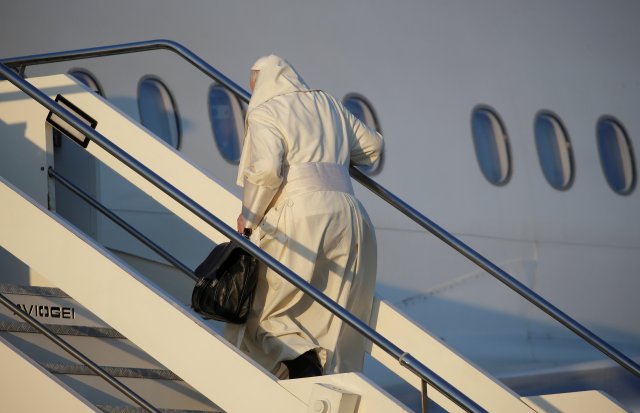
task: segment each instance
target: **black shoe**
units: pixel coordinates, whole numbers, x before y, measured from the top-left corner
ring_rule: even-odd
[[[322,376],[322,367],[318,356],[316,350],[310,350],[292,360],[282,361],[287,367],[289,371],[289,379],[293,379],[307,377]]]

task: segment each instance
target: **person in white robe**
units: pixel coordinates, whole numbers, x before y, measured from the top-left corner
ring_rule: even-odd
[[[383,137],[360,121],[332,96],[320,90],[310,89],[290,64],[276,55],[260,58],[252,67],[251,78],[252,95],[246,117],[246,129],[237,182],[243,189],[243,208],[238,220],[238,231],[250,229],[252,241],[332,299],[365,322],[369,322],[376,278],[377,254],[374,228],[365,210],[354,195],[348,170],[350,164],[376,168],[383,150]],[[293,378],[308,375],[304,373],[292,374],[292,363],[310,355],[319,362],[321,371],[311,375],[358,371],[362,369],[366,340],[352,328],[272,270],[262,265],[252,310],[244,326],[228,325],[225,333],[230,340],[239,342],[239,348],[279,378]]]

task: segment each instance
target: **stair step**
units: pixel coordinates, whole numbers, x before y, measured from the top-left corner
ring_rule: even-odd
[[[31,286],[27,286],[4,283],[0,283],[0,293],[3,294],[26,295],[30,295],[44,297],[48,297],[71,298],[65,292],[58,288],[53,287]]]
[[[28,286],[0,283],[0,292],[33,316],[55,334],[62,336],[65,340],[103,368],[106,372],[120,381],[164,413],[220,413],[221,409],[196,391],[179,377],[156,361],[121,334],[94,315],[59,288]],[[19,348],[29,356],[104,412],[112,413],[145,412],[91,370],[54,344],[31,325],[18,318],[10,309],[0,306],[0,335]],[[62,317],[64,307],[66,317]]]
[[[95,406],[106,413],[147,413],[147,411],[141,407],[123,406],[99,405]],[[171,409],[157,409],[162,413],[223,413],[219,410],[214,411],[212,410],[193,410]]]
[[[165,368],[162,365],[132,343],[123,335],[103,322],[79,304],[61,289],[52,287],[27,286],[4,283],[0,283],[0,291],[42,323],[55,334],[63,336],[65,340],[98,364],[124,366],[139,368]],[[21,348],[35,360],[41,363],[77,362],[76,360],[54,344],[28,323],[22,321],[9,309],[0,305],[0,334],[15,345]],[[65,308],[68,314],[73,310],[73,318],[51,317],[53,311],[55,316],[60,316],[61,308]]]
[[[179,380],[155,380],[143,378],[127,377],[123,375],[115,378],[157,408],[192,410],[215,410],[220,409],[186,383]],[[132,401],[99,376],[91,374],[59,374],[55,374],[58,379],[72,388],[78,393],[95,405],[126,406],[137,407]],[[109,372],[120,374],[116,371]]]
[[[103,327],[81,326],[77,326],[56,324],[42,323],[47,328],[57,335],[70,336],[80,336],[100,338],[127,339],[127,338],[114,329]],[[19,333],[40,333],[36,328],[25,322],[14,321],[7,319],[0,319],[0,331]]]
[[[89,333],[89,335],[60,335],[66,342],[73,346],[98,365],[122,366],[151,369],[165,369],[162,365],[133,343],[123,338],[113,338],[111,332],[99,335],[97,331],[87,327],[79,327],[79,330],[71,330],[67,332]],[[42,334],[32,333],[29,328],[16,324],[4,323],[5,331],[0,330],[0,335],[27,354],[33,359],[40,363],[77,363],[76,359],[63,350]],[[56,326],[51,329],[59,334],[70,326]],[[31,332],[11,331],[13,330],[28,330]]]
[[[175,380],[179,381],[183,380],[170,370],[162,369],[150,369],[125,367],[99,366],[110,375],[114,377],[127,378],[150,379],[155,380]],[[98,375],[88,367],[81,364],[59,363],[38,363],[51,373],[56,374],[87,375]]]

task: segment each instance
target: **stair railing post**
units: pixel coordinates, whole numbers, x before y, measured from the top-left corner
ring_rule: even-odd
[[[427,382],[423,380],[421,380],[421,393],[422,409],[422,413],[427,413],[428,409],[428,402],[429,402],[427,390],[428,390]]]

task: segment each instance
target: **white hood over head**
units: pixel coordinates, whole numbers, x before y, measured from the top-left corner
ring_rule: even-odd
[[[257,60],[251,68],[251,70],[258,70],[259,72],[251,98],[248,107],[245,122],[245,135],[243,143],[243,148],[239,164],[237,183],[240,187],[244,186],[244,170],[249,167],[251,160],[250,141],[252,138],[251,134],[246,132],[249,130],[248,121],[251,111],[262,104],[275,97],[289,93],[309,91],[310,89],[301,77],[291,65],[285,60],[275,55],[271,54]]]
[[[254,108],[276,96],[288,93],[302,91],[308,91],[309,87],[293,67],[285,60],[273,54],[261,58],[256,61],[250,70],[259,70],[259,74],[257,78],[255,86],[248,108],[248,113]]]

